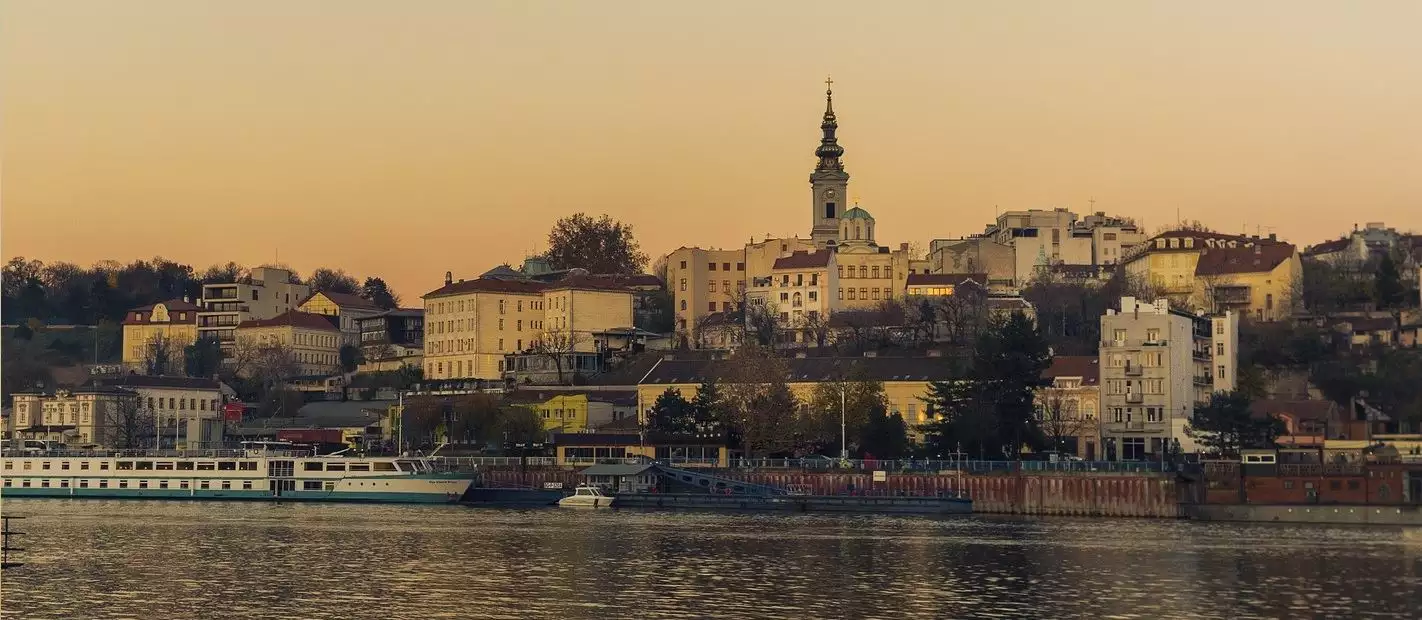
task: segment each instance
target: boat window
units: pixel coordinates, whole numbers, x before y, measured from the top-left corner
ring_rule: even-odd
[[[3,464],[3,469],[8,470],[13,469],[13,461],[4,461]]]
[[[4,487],[11,487],[12,485],[12,480],[8,478],[5,478],[3,482]]]
[[[23,469],[26,470],[30,470],[32,467],[32,463],[27,461],[23,463]]]
[[[252,489],[252,481],[248,480],[247,481],[243,481],[242,487],[244,490],[248,490]]]
[[[79,483],[79,487],[82,488],[88,488],[88,480],[80,480]]]
[[[321,490],[322,486],[321,481],[317,480],[307,480],[303,482],[303,490]]]
[[[316,471],[318,472],[323,470],[323,464],[318,461],[307,461],[303,463],[303,471]]]
[[[79,469],[82,470],[89,470],[90,468],[90,463],[87,461],[82,461],[81,460]]]
[[[41,487],[46,488],[50,487],[50,481],[46,479],[41,481]]]
[[[174,462],[157,462],[155,469],[158,470],[167,470],[169,471],[174,470]]]
[[[358,471],[370,471],[370,465],[365,463],[353,463],[349,465],[349,470],[353,472]]]
[[[217,469],[227,471],[236,470],[236,462],[230,461],[223,461],[217,463]]]
[[[69,481],[67,480],[61,480],[60,483],[60,487],[63,488],[68,488],[69,486]]]
[[[254,461],[241,461],[239,464],[239,469],[245,471],[257,471],[257,463]]]
[[[190,471],[194,469],[194,463],[190,461],[181,461],[176,463],[176,469],[181,470]]]
[[[396,471],[395,464],[387,461],[378,461],[373,463],[374,471]]]
[[[203,471],[211,471],[216,469],[216,462],[198,462],[196,465],[196,470]]]
[[[70,462],[68,461],[62,461],[61,464],[61,470],[69,470],[70,468]]]
[[[41,463],[41,469],[43,470],[47,470],[51,469],[51,463],[47,461]]]
[[[229,481],[222,481],[221,486],[222,490],[227,490],[231,488],[231,482]]]
[[[31,481],[27,479],[22,481],[22,487],[30,487],[31,485]]]
[[[99,483],[99,488],[107,488],[108,486],[108,481],[106,480],[100,480]]]
[[[164,480],[159,482],[159,488],[162,489],[167,489],[168,487],[168,481]]]
[[[419,461],[411,460],[399,460],[397,462],[401,471],[408,471],[417,472],[422,471]]]
[[[332,481],[325,481],[324,484],[324,491],[334,491],[336,482]]]
[[[134,470],[134,463],[131,461],[118,461],[115,465],[115,470]]]
[[[135,470],[154,470],[153,462],[149,461],[137,461],[135,464]]]
[[[327,463],[326,466],[326,471],[346,471],[346,463]]]
[[[181,480],[183,481],[180,481],[180,488],[183,489],[188,489],[189,487],[189,481],[185,480]]]
[[[199,489],[206,490],[210,488],[210,484],[209,481],[204,480],[199,482]]]
[[[102,470],[108,470],[109,468],[109,463],[106,461],[101,461],[99,469]]]

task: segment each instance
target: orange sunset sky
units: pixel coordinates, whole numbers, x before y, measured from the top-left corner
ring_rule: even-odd
[[[645,251],[655,256],[682,245],[734,246],[754,235],[809,235],[809,190],[826,74],[832,74],[851,193],[878,219],[881,244],[979,232],[998,210],[1061,207],[1132,215],[1152,230],[1183,217],[1229,232],[1274,232],[1302,246],[1338,236],[1357,222],[1383,221],[1400,229],[1422,229],[1422,2],[1107,2],[807,2],[179,1],[71,2],[10,0],[0,6],[0,225],[4,255],[78,262],[163,256],[198,267],[230,260],[253,265],[279,258],[305,274],[319,265],[385,277],[412,306],[449,271],[464,278],[541,249],[552,221],[571,212],[607,213],[633,225]]]

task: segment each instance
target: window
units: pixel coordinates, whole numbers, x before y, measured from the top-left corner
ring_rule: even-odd
[[[253,488],[253,484],[251,480],[247,480],[242,482],[242,490],[250,490]]]
[[[871,270],[871,277],[876,279],[880,277],[879,272],[880,271],[878,266],[874,266]]]
[[[736,270],[739,271],[744,271],[745,269],[744,264],[743,262],[740,262],[736,263]]]
[[[1272,294],[1266,294],[1266,300],[1265,308],[1271,310],[1273,309],[1273,298]]]
[[[851,300],[856,300],[856,290],[852,288],[848,290],[848,299]]]
[[[1121,329],[1117,329],[1113,331],[1113,340],[1118,343],[1122,343],[1126,340],[1127,336],[1127,330]]]
[[[231,488],[231,481],[227,481],[225,480],[221,482],[221,489],[224,490],[230,490]]]
[[[823,204],[825,208],[824,211],[825,215],[823,216],[827,219],[832,219],[836,217],[835,213],[836,211],[836,202],[827,202]]]
[[[680,310],[682,311],[686,311],[687,309],[687,301],[684,299],[680,301]]]
[[[1226,367],[1223,365],[1219,365],[1217,369],[1217,377],[1223,379],[1226,375]]]
[[[712,301],[714,302],[709,302],[709,311],[714,312],[716,309],[716,302]]]
[[[717,265],[715,262],[712,262],[708,263],[708,271],[716,271]]]
[[[517,320],[516,323],[516,331],[522,331],[523,324],[523,320]]]
[[[1158,342],[1160,339],[1160,333],[1159,329],[1147,329],[1147,342]]]
[[[708,284],[708,292],[712,293],[716,292],[716,282],[711,280]]]
[[[732,293],[731,283],[729,280],[722,280],[722,288],[725,293]]]
[[[238,463],[238,469],[244,471],[257,471],[257,463],[254,461],[242,461]]]
[[[858,277],[862,279],[868,278],[868,270],[867,266],[860,265],[858,269]]]
[[[311,491],[314,490],[319,491],[322,487],[321,481],[317,480],[307,480],[303,482],[303,490]]]
[[[1216,348],[1216,355],[1221,356],[1225,355],[1225,347],[1224,343],[1217,343]]]
[[[836,292],[838,292],[838,300],[842,301],[843,300],[845,299],[844,294],[844,289],[840,289]]]
[[[868,288],[860,288],[859,290],[860,300],[869,300],[868,293]]]
[[[687,291],[687,279],[683,277],[680,281],[679,287],[680,291]]]
[[[1224,326],[1223,322],[1216,322],[1216,335],[1224,335]]]
[[[872,297],[874,300],[878,300],[880,296],[879,293],[879,289],[877,288],[873,288],[875,289],[871,289]]]
[[[504,321],[501,317],[497,322],[497,329],[499,330],[503,330],[504,328]]]

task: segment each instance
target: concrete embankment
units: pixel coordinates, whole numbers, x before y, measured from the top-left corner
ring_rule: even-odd
[[[1201,504],[1186,507],[1187,516],[1197,520],[1296,523],[1422,526],[1422,506],[1272,505],[1221,505]]]
[[[1063,473],[1014,473],[972,474],[957,472],[931,473],[889,473],[884,481],[875,482],[871,473],[720,470],[717,475],[747,482],[796,489],[811,495],[836,495],[859,492],[878,494],[933,495],[941,492],[962,493],[973,500],[973,510],[977,513],[1033,515],[1179,518],[1184,516],[1182,490],[1172,474]],[[515,469],[484,469],[486,479],[493,482],[539,486],[550,481],[571,486],[582,482],[577,469],[548,468],[523,471]]]

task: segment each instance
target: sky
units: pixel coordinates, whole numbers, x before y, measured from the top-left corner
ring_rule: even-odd
[[[810,185],[827,75],[832,75],[850,193],[876,217],[881,245],[977,233],[1002,210],[1062,207],[1132,216],[1150,229],[1193,219],[1225,232],[1275,233],[1303,247],[1371,221],[1422,231],[1422,2],[1213,1],[1193,2],[1108,1],[687,2],[387,1],[204,2],[8,0],[0,5],[0,249],[4,255],[82,263],[162,256],[202,268],[217,262],[286,262],[304,274],[323,265],[386,278],[409,302],[440,285],[446,270],[464,278],[542,250],[553,221],[574,212],[605,213],[632,225],[644,250],[656,256],[681,246],[737,247],[753,236],[809,234]]]

